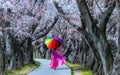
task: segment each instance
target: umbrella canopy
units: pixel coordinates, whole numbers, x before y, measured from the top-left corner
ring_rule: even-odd
[[[60,47],[62,43],[62,40],[57,36],[50,36],[46,38],[45,41],[46,46],[51,49],[56,49]]]

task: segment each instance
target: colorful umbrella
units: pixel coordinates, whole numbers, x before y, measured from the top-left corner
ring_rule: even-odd
[[[51,49],[56,49],[60,47],[62,43],[62,40],[57,36],[50,36],[46,38],[45,41],[46,46]]]

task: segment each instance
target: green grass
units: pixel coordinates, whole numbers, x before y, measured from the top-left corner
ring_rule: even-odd
[[[68,62],[66,62],[66,66],[67,65],[72,68],[76,67],[80,67],[80,65],[79,64],[75,64]]]
[[[71,71],[71,75],[74,75],[74,72],[72,68]]]
[[[81,75],[93,75],[91,71],[87,70],[83,70],[81,73],[83,74]]]
[[[66,64],[69,68],[70,66],[71,72],[71,74],[74,75],[75,73],[74,74],[75,70],[80,70],[81,74],[84,75],[93,75],[93,74],[90,70],[86,70],[79,65],[80,64],[75,64],[68,62],[66,62]]]
[[[20,69],[13,70],[9,72],[6,72],[6,75],[26,75],[40,66],[40,63],[36,61],[35,62],[34,64],[27,65],[25,66]]]
[[[80,69],[81,68],[79,64],[75,64],[68,62],[66,62],[66,64],[69,68],[70,66],[71,72],[71,74],[74,75],[74,68],[79,68]]]

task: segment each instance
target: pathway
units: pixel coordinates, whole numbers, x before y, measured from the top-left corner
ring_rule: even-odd
[[[27,75],[71,75],[71,71],[69,67],[65,65],[63,65],[55,70],[50,68],[50,66],[49,68],[50,60],[40,59],[35,59],[35,60],[40,62],[41,64],[41,66],[32,72]]]

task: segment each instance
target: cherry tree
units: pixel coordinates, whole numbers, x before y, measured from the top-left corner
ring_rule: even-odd
[[[9,71],[13,68],[20,68],[25,65],[28,64],[34,63],[33,60],[33,49],[32,42],[39,39],[40,38],[48,34],[48,33],[53,27],[57,22],[58,18],[59,19],[58,15],[53,14],[51,17],[46,17],[50,14],[49,13],[50,9],[46,7],[48,6],[48,4],[47,2],[41,1],[40,5],[36,4],[36,1],[34,4],[32,1],[28,0],[1,0],[0,3],[1,9],[3,9],[3,11],[1,17],[5,22],[4,27],[5,25],[5,28],[1,27],[2,30],[5,30],[3,31],[1,31],[1,35],[2,35],[4,40],[0,43],[4,43],[2,49],[3,47],[3,51],[1,48],[0,53],[2,50],[1,57],[2,57],[0,61],[4,60],[7,63],[5,63],[0,66],[4,66],[5,65],[6,67],[2,67],[0,68],[0,72],[3,72],[4,68],[5,68]],[[2,53],[5,53],[5,60],[3,57],[4,54]],[[48,15],[44,15],[47,14],[49,14]],[[3,24],[2,22],[1,24]]]

